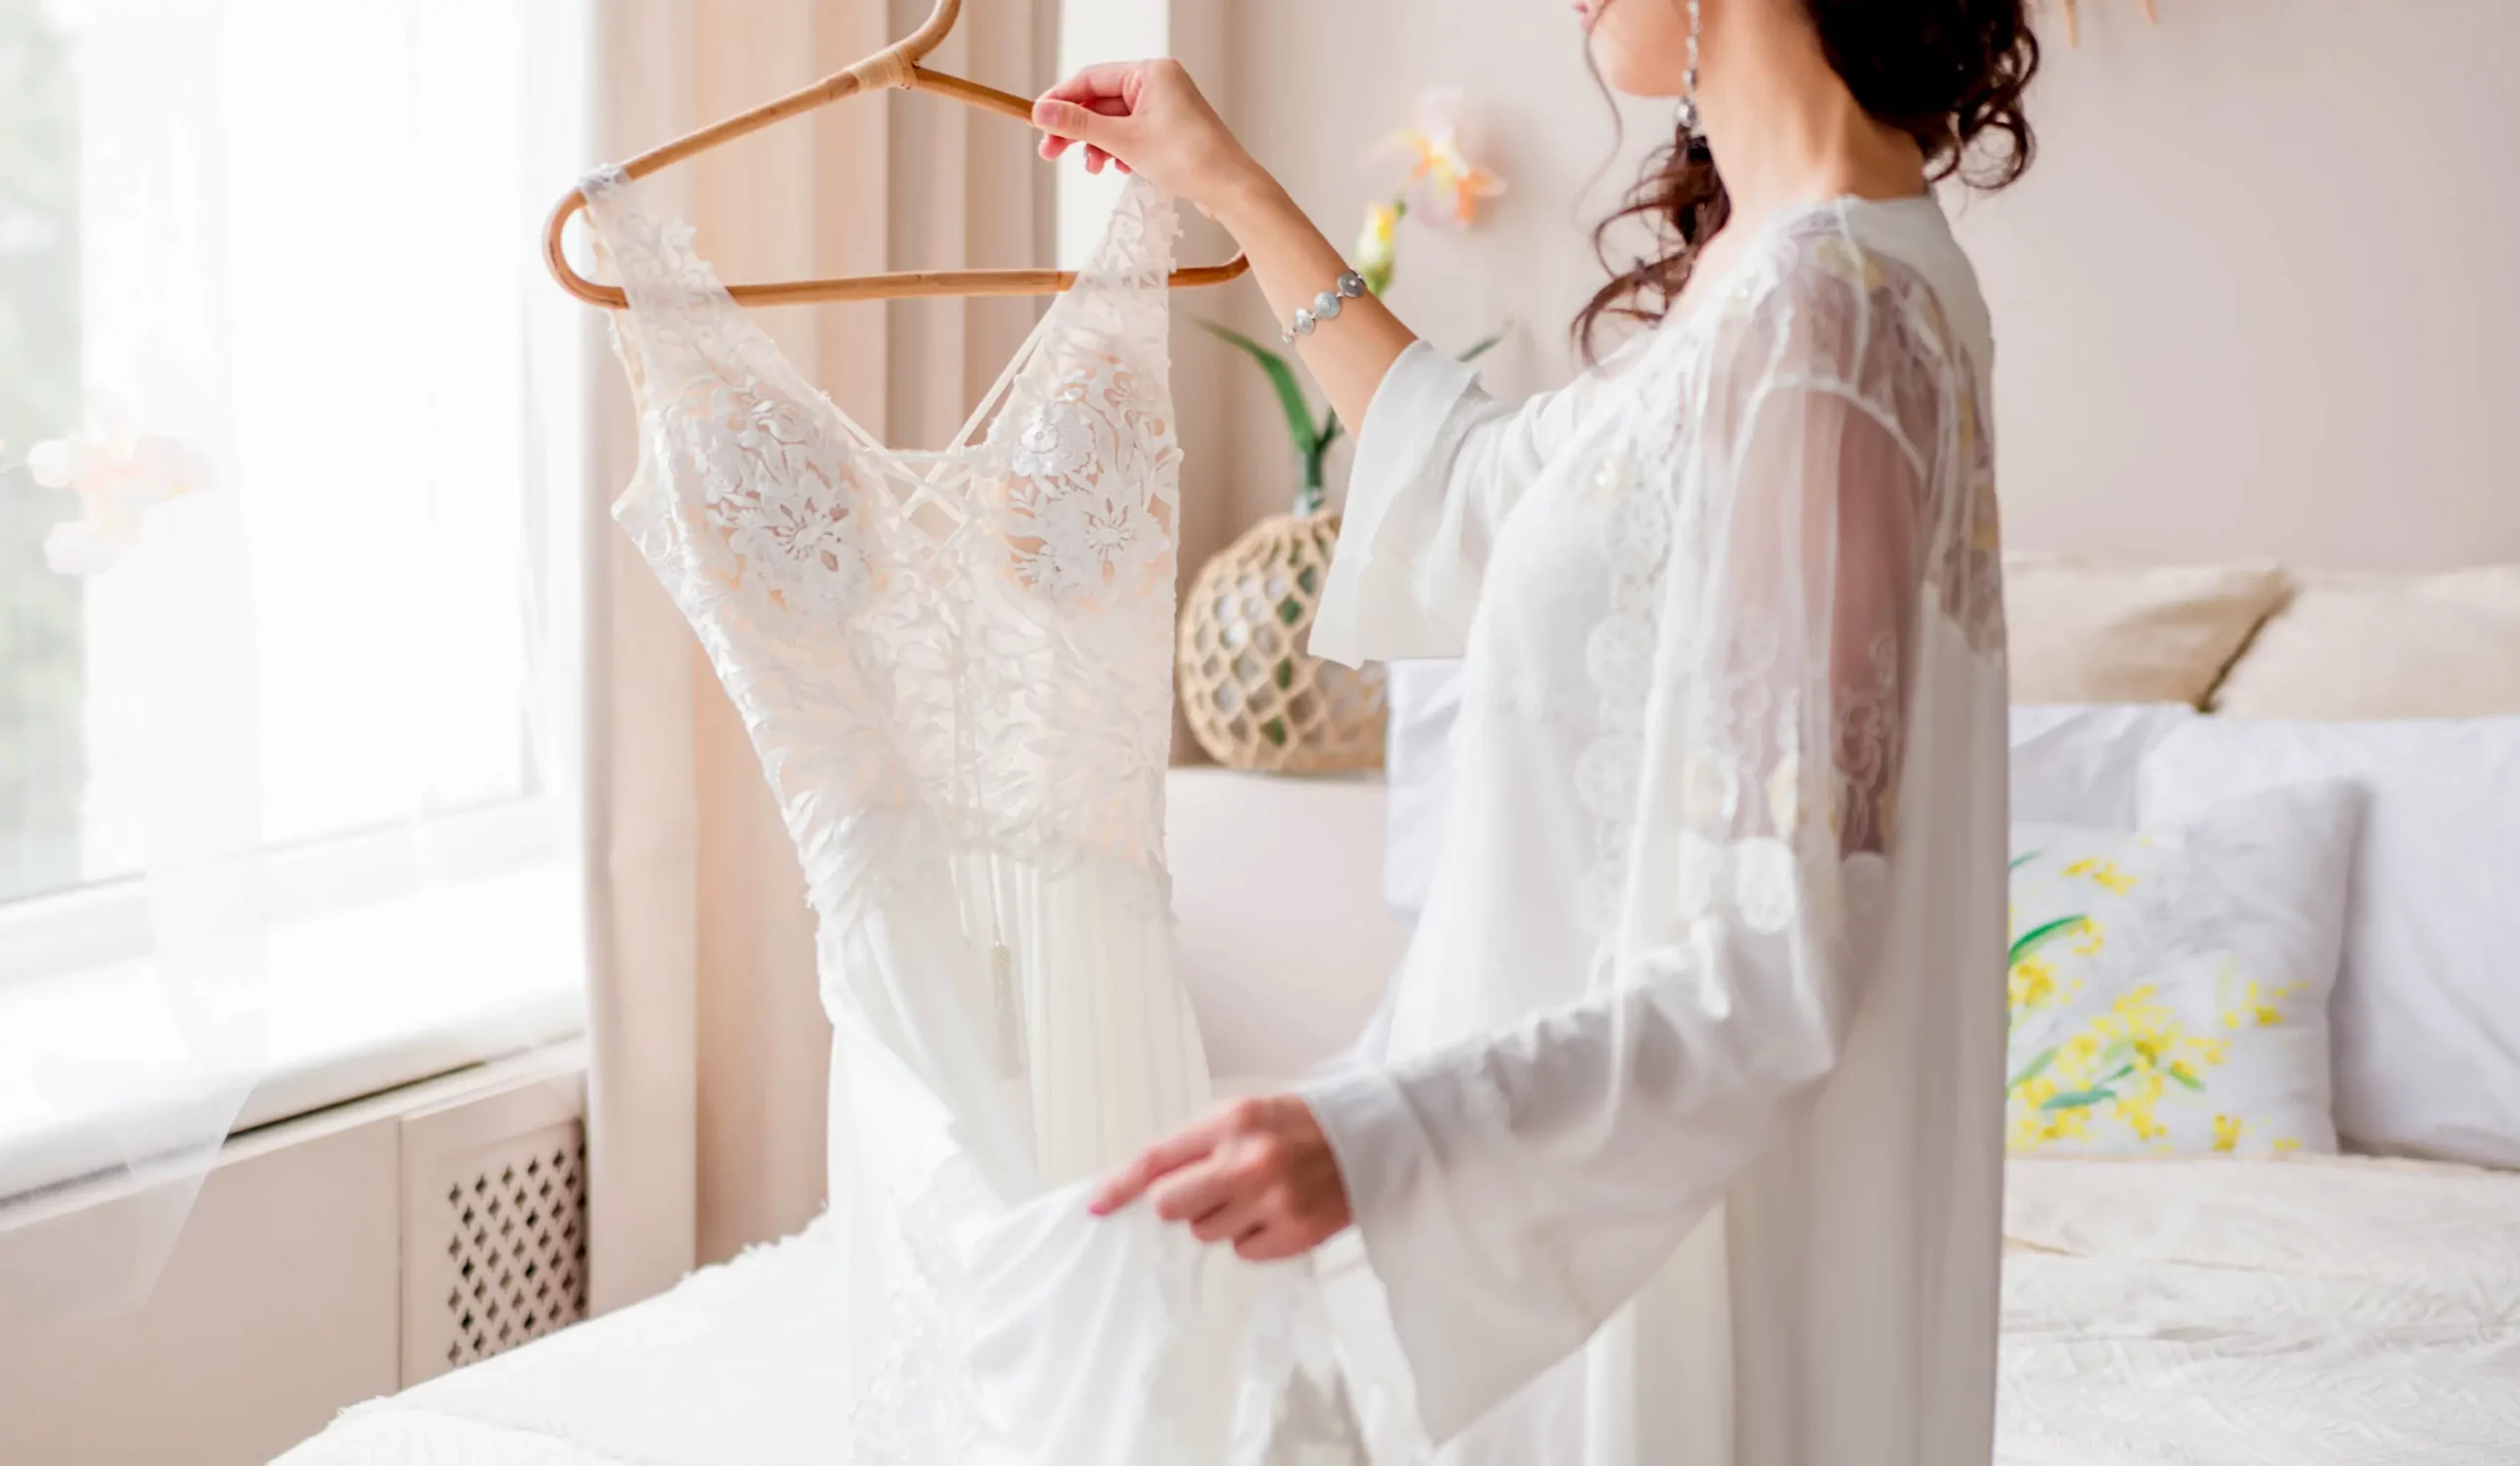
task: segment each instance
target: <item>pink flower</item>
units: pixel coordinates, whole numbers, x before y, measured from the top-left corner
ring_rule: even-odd
[[[37,444],[29,451],[28,470],[37,484],[78,494],[83,517],[54,526],[44,545],[47,566],[61,575],[84,575],[103,572],[139,541],[145,515],[154,507],[203,486],[209,471],[200,453],[175,438],[131,432],[121,413],[108,406],[99,409],[82,433]]]
[[[1505,193],[1505,180],[1467,158],[1459,139],[1460,93],[1443,89],[1427,93],[1421,99],[1418,126],[1399,132],[1386,142],[1383,152],[1398,151],[1414,159],[1408,185],[1418,195],[1422,217],[1453,227],[1467,227],[1475,223],[1480,201]]]

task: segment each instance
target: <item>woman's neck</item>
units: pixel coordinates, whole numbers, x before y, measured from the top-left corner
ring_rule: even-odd
[[[1919,194],[1925,188],[1922,153],[1913,138],[1868,116],[1830,65],[1815,34],[1793,0],[1734,0],[1714,10],[1704,35],[1698,103],[1703,125],[1732,202],[1733,220],[1753,223],[1777,210],[1840,195],[1891,199]]]

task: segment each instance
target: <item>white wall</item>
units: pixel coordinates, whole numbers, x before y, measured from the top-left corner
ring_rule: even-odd
[[[2048,66],[2032,98],[2043,159],[2016,192],[1968,207],[1960,230],[1980,266],[1998,325],[2003,487],[2012,545],[2174,560],[2242,556],[2379,568],[2520,558],[2520,481],[2507,423],[2520,404],[2519,93],[2503,77],[2520,52],[2520,4],[2510,0],[2159,0],[2161,25],[2147,28],[2135,0],[2086,0],[2079,50],[2050,24]],[[1424,335],[1460,344],[1510,314],[1524,335],[1488,374],[1492,385],[1522,391],[1563,373],[1562,324],[1597,277],[1575,223],[1599,215],[1605,194],[1580,189],[1608,147],[1607,123],[1583,70],[1568,7],[1552,0],[1232,0],[1223,94],[1231,119],[1336,239],[1349,235],[1373,179],[1354,159],[1431,82],[1461,85],[1503,136],[1496,159],[1516,185],[1485,230],[1456,241],[1412,232],[1394,304]],[[1239,524],[1278,504],[1292,483],[1274,410],[1257,378],[1234,367],[1227,436],[1194,450],[1189,479],[1228,500]],[[1183,336],[1180,372],[1224,369],[1212,346]]]
[[[1527,392],[1563,378],[1569,369],[1566,323],[1602,278],[1589,243],[1589,226],[1633,177],[1644,146],[1669,138],[1671,104],[1630,105],[1630,147],[1614,160],[1612,111],[1588,75],[1580,33],[1565,0],[1228,0],[1222,74],[1206,80],[1249,147],[1343,248],[1354,236],[1366,205],[1393,192],[1401,163],[1366,157],[1384,137],[1413,121],[1423,90],[1456,86],[1466,95],[1476,156],[1507,176],[1511,190],[1470,234],[1445,234],[1413,221],[1404,224],[1392,305],[1427,339],[1457,350],[1509,323],[1513,336],[1487,359],[1486,380],[1499,391]],[[1259,374],[1217,343],[1184,331],[1175,342],[1176,375],[1218,372],[1231,397],[1226,437],[1203,455],[1192,441],[1184,491],[1221,497],[1236,526],[1287,507],[1299,480],[1281,414]],[[1242,328],[1273,341],[1277,331],[1255,289],[1239,288],[1218,306]]]
[[[2520,558],[2520,479],[2510,416],[2520,402],[2520,94],[2508,77],[2520,54],[2520,3],[2491,0],[2161,0],[2162,25],[2148,29],[2134,4],[2087,4],[2082,47],[2055,46],[2034,99],[2045,155],[2018,190],[1971,208],[1962,225],[1998,322],[2002,478],[2012,543],[2173,558],[2261,555],[2303,563],[2389,569]]]

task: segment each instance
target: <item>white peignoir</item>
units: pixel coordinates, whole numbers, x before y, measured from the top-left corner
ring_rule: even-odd
[[[1933,200],[1819,203],[1769,223],[1726,279],[1572,385],[1512,411],[1481,395],[1469,370],[1419,345],[1393,366],[1363,422],[1344,530],[1310,645],[1334,660],[1465,657],[1444,845],[1410,950],[1357,1059],[1303,1086],[1341,1160],[1382,1307],[1354,1314],[1357,1404],[1377,1427],[1417,1414],[1456,1466],[1971,1466],[1990,1459],[1997,1329],[2005,924],[2005,673],[1989,414],[1990,326],[1972,273]]]

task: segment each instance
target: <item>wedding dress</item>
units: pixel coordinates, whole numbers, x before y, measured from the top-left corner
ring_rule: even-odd
[[[2006,689],[1990,433],[1992,338],[1975,279],[1933,200],[1818,203],[1772,220],[1673,317],[1566,388],[1512,410],[1484,396],[1469,368],[1417,345],[1390,369],[1361,426],[1342,533],[1309,646],[1333,660],[1463,658],[1441,830],[1407,956],[1355,1063],[1301,1087],[1341,1161],[1365,1256],[1397,1348],[1354,1384],[1369,1421],[1406,1393],[1447,1466],[1965,1466],[1990,1459],[1995,1369],[2004,1025]]]
[[[1304,1268],[1245,1265],[1136,1209],[1104,1223],[1086,1215],[1083,1180],[1196,1115],[1210,1096],[1199,1033],[1171,967],[1162,800],[1168,749],[1178,458],[1166,373],[1173,205],[1140,179],[1126,189],[1095,260],[1059,298],[953,442],[933,453],[888,449],[798,374],[694,252],[688,226],[651,214],[617,170],[584,185],[595,234],[629,296],[616,339],[641,410],[642,464],[614,512],[692,624],[748,729],[808,876],[824,1003],[836,1029],[831,1101],[831,1204],[848,1269],[847,1460],[864,1466],[1055,1462],[1060,1466],[1223,1466],[1354,1461]]]

